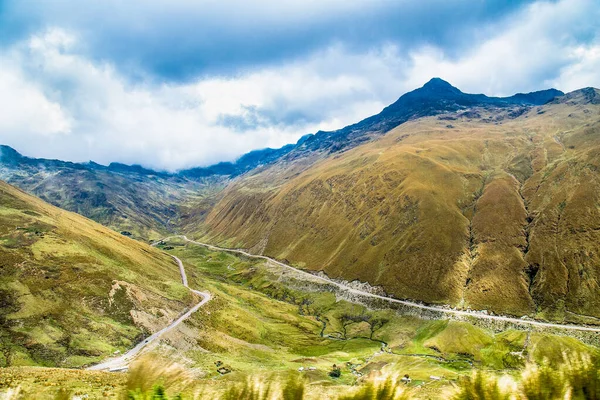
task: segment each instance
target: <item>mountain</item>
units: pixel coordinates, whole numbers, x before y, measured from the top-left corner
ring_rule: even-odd
[[[600,185],[596,177],[600,162],[600,108],[597,89],[588,88],[555,98],[555,90],[501,98],[465,94],[443,81],[433,80],[420,89],[407,94],[379,114],[338,132],[314,135],[303,143],[302,151],[322,154],[306,162],[293,151],[277,162],[234,180],[220,195],[216,205],[206,212],[203,227],[197,219],[183,229],[204,239],[229,246],[246,248],[342,279],[369,282],[398,297],[517,315],[524,315],[557,320],[574,320],[584,315],[600,318],[600,257],[595,250],[599,239],[600,216],[597,205]],[[383,131],[402,120],[394,129],[360,139],[365,131]]]
[[[139,166],[132,166],[116,163],[105,166],[94,163],[79,163],[24,157],[15,150],[7,146],[0,146],[0,178],[33,194],[52,204],[67,210],[76,212],[121,232],[141,238],[158,238],[171,231],[173,221],[177,219],[180,205],[197,198],[218,185],[219,178],[191,179],[172,174],[150,170]]]
[[[66,163],[61,161],[28,159],[4,147],[0,173],[15,184],[65,208],[82,213],[109,226],[141,238],[155,237],[178,230],[227,246],[247,248],[343,279],[366,281],[397,297],[557,320],[579,318],[583,315],[600,317],[600,304],[596,299],[596,256],[592,250],[595,237],[593,200],[598,192],[590,171],[594,171],[598,120],[598,91],[592,87],[564,95],[554,89],[501,98],[465,93],[436,77],[422,87],[404,95],[377,115],[336,131],[307,135],[294,145],[251,152],[235,162],[185,170],[175,174],[161,173],[135,166]]]
[[[234,162],[224,162],[208,167],[187,169],[179,173],[184,177],[203,177],[215,175],[239,176],[258,167],[268,165],[283,158],[290,160],[320,151],[335,152],[350,148],[370,140],[411,119],[474,107],[499,108],[516,108],[515,112],[523,112],[529,107],[544,104],[565,93],[555,88],[528,93],[521,93],[508,97],[489,97],[483,94],[467,94],[440,78],[433,78],[422,87],[403,95],[395,102],[377,114],[356,123],[335,131],[321,131],[303,136],[296,144],[287,145],[279,149],[264,149],[247,153]]]
[[[551,89],[501,98],[497,97],[491,97],[481,94],[470,94],[464,93],[449,83],[439,78],[433,78],[422,87],[401,96],[396,102],[385,108],[378,114],[336,131],[326,132],[319,132],[312,137],[307,139],[305,146],[308,150],[326,150],[332,152],[350,148],[369,140],[372,135],[380,135],[405,122],[412,119],[465,109],[472,107],[501,108],[541,105],[564,93],[555,89]]]
[[[172,258],[147,245],[128,238],[74,213],[59,209],[0,181],[0,366],[21,365],[38,365],[75,367],[91,363],[107,357],[117,350],[123,351],[149,332],[153,332],[175,317],[193,300],[188,292],[180,283],[179,271]]]
[[[24,157],[15,150],[7,146],[0,146],[0,178],[5,180],[59,207],[79,213],[116,230],[144,239],[155,239],[173,231],[181,218],[200,222],[218,199],[219,192],[231,179],[260,170],[280,161],[289,162],[301,169],[312,164],[327,154],[346,150],[379,137],[390,129],[411,119],[474,107],[513,109],[511,113],[523,113],[533,105],[542,104],[563,93],[554,89],[502,98],[466,94],[439,78],[434,78],[421,88],[404,95],[377,115],[339,130],[306,135],[297,142],[278,149],[263,149],[250,152],[233,162],[223,162],[211,166],[192,168],[173,173],[151,170],[138,165],[127,165],[115,163],[105,166],[93,162],[79,163]]]
[[[223,162],[207,167],[200,167],[183,170],[178,173],[181,177],[199,178],[217,175],[224,176],[236,176],[241,175],[257,167],[271,163],[288,154],[291,150],[295,148],[295,145],[291,144],[278,149],[273,149],[269,148],[252,151],[242,156],[234,162]],[[302,143],[302,139],[297,143]]]

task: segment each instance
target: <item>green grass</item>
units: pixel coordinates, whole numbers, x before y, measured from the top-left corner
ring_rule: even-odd
[[[140,359],[145,372],[135,377],[135,368],[130,382],[117,384],[108,391],[116,396],[131,392],[140,398],[153,395],[156,385],[163,385],[169,399],[181,393],[184,398],[232,398],[255,387],[255,398],[264,398],[267,385],[271,394],[282,393],[291,373],[305,385],[297,387],[306,399],[332,398],[363,399],[390,393],[382,376],[397,380],[408,374],[413,381],[408,385],[402,384],[392,398],[447,398],[455,385],[468,385],[473,373],[477,371],[492,382],[504,373],[518,380],[527,363],[557,365],[565,354],[593,357],[597,350],[574,339],[532,332],[524,350],[527,332],[513,330],[497,333],[476,327],[466,322],[447,320],[427,320],[401,315],[392,310],[374,310],[336,298],[335,293],[323,291],[323,286],[300,285],[292,279],[281,279],[276,270],[260,262],[181,243],[169,243],[172,253],[184,260],[191,286],[212,292],[214,298],[189,319],[184,325],[166,336],[161,347],[151,353],[152,359]],[[83,385],[72,380],[60,381],[65,388],[101,397],[108,384],[99,389],[90,382],[87,372],[80,371]],[[101,343],[81,329],[73,341],[91,351],[104,351]],[[0,386],[0,390],[20,385],[30,391],[43,383],[44,379],[27,379],[20,373],[20,378]],[[370,328],[365,315],[389,320],[369,340]],[[48,343],[53,331],[38,330],[32,332],[40,342]],[[346,340],[342,334],[344,315],[359,317],[346,326]],[[341,376],[335,379],[328,374],[334,364],[340,367]],[[221,376],[217,371],[217,364],[225,366],[232,372]],[[179,365],[170,369],[168,374],[160,370],[178,359]],[[133,384],[141,375],[151,377],[142,383]],[[33,377],[47,370],[28,370]],[[18,369],[5,369],[6,375],[17,374]],[[328,323],[321,337],[322,323],[316,316]],[[73,363],[86,361],[75,358]],[[169,379],[172,369],[176,376]],[[521,357],[512,354],[523,351]]]
[[[215,299],[193,317],[191,323],[197,327],[197,343],[209,353],[193,351],[185,353],[213,379],[236,382],[252,373],[283,373],[311,366],[318,370],[304,374],[309,380],[324,385],[353,385],[359,377],[352,370],[368,375],[386,372],[403,375],[407,373],[414,377],[414,384],[426,384],[438,393],[460,377],[474,370],[513,371],[521,369],[530,356],[536,359],[552,357],[556,352],[581,351],[591,354],[596,350],[574,339],[538,333],[531,334],[530,344],[521,356],[513,354],[523,350],[527,332],[513,330],[497,333],[476,327],[466,322],[444,320],[432,321],[401,315],[392,310],[372,310],[360,305],[336,299],[335,293],[324,291],[320,285],[302,285],[292,279],[281,279],[276,268],[267,266],[262,262],[208,249],[176,240],[168,244],[174,248],[169,251],[184,260],[192,286],[208,290],[215,295]],[[364,316],[387,319],[387,323],[375,331],[371,341],[369,324],[365,322]],[[221,361],[233,370],[231,374],[220,377],[214,365],[215,361]],[[326,375],[333,364],[342,366],[342,376],[337,380]],[[355,316],[357,321],[346,326],[347,339],[343,339],[343,315]],[[442,377],[442,382],[431,382],[430,375]],[[321,337],[323,320],[328,321]]]
[[[0,305],[0,366],[36,365],[73,367],[92,363],[107,357],[117,350],[124,351],[148,332],[164,325],[193,300],[189,291],[181,285],[178,269],[171,257],[75,214],[61,210],[0,182]],[[132,311],[145,312],[145,321],[133,320]],[[110,297],[111,290],[116,284],[121,288]],[[165,316],[161,317],[158,310],[164,310]]]

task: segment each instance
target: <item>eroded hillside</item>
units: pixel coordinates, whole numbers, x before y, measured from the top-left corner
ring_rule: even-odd
[[[248,248],[314,270],[323,270],[330,276],[371,282],[396,296],[519,315],[532,314],[559,320],[579,318],[576,314],[600,317],[599,289],[600,257],[596,250],[600,225],[598,168],[600,163],[600,93],[594,89],[586,89],[568,94],[540,107],[477,107],[409,121],[375,140],[342,153],[333,153],[307,167],[287,160],[242,178],[228,188],[206,219],[206,237],[217,242]]]

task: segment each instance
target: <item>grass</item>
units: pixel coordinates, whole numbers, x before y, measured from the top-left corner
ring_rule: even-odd
[[[236,181],[225,190],[202,224],[197,221],[185,227],[188,234],[227,246],[247,248],[313,270],[324,270],[329,276],[371,283],[398,297],[486,310],[519,316],[527,315],[554,320],[598,322],[585,316],[600,317],[600,299],[597,295],[599,255],[596,251],[599,235],[595,228],[600,221],[596,200],[600,185],[597,175],[600,164],[598,105],[575,102],[543,105],[544,113],[538,114],[536,107],[514,119],[493,110],[480,110],[481,118],[456,117],[451,130],[447,129],[447,122],[433,117],[406,122],[377,139],[344,152],[276,164]]]
[[[71,395],[82,395],[87,394],[90,399],[111,398],[116,399],[123,392],[127,379],[126,375],[103,372],[83,371],[66,369],[31,367],[12,367],[8,368],[0,368],[0,397],[5,396],[11,398],[6,394],[10,392],[14,394],[12,399],[53,400],[65,392]]]
[[[470,377],[466,377],[462,380],[460,388],[454,399],[459,400],[483,400],[508,399],[515,398],[529,400],[571,399],[576,400],[592,400],[600,398],[600,362],[597,357],[591,357],[586,354],[578,354],[568,355],[564,354],[562,364],[550,364],[547,360],[540,363],[530,362],[516,379],[506,376],[500,377],[480,371],[476,372]]]
[[[529,362],[521,372],[508,375],[476,370],[471,374],[464,375],[452,386],[433,388],[437,381],[413,385],[414,378],[389,371],[362,379],[353,386],[314,384],[299,373],[265,374],[254,373],[240,377],[235,381],[219,382],[195,379],[179,365],[150,358],[139,360],[127,375],[63,370],[13,368],[0,371],[0,394],[7,399],[67,399],[74,395],[92,399],[105,398],[124,398],[134,400],[173,400],[177,399],[252,400],[308,400],[324,398],[342,400],[401,400],[439,398],[458,400],[552,400],[556,399],[593,400],[600,398],[599,358],[583,354],[565,355],[560,367],[552,366],[547,362]],[[10,385],[11,379],[20,379],[18,386]],[[27,374],[27,378],[19,377],[18,373]],[[30,386],[24,386],[25,379],[29,380]]]
[[[403,399],[448,397],[454,386],[476,385],[481,390],[504,374],[521,382],[521,371],[544,365],[557,365],[567,357],[579,354],[594,359],[597,350],[574,339],[541,333],[514,331],[496,333],[458,321],[432,321],[399,314],[391,310],[375,310],[337,298],[335,293],[324,291],[322,286],[301,285],[293,279],[278,275],[275,268],[264,263],[174,242],[170,251],[184,260],[191,286],[212,292],[215,298],[195,314],[183,325],[164,336],[160,346],[136,364],[128,375],[116,374],[97,375],[87,371],[72,371],[72,375],[61,380],[60,386],[71,393],[87,393],[92,398],[103,398],[103,392],[115,398],[127,395],[134,399],[152,398],[158,389],[167,398],[202,399],[252,398],[256,399],[283,398]],[[51,396],[57,393],[58,386],[47,386],[52,380],[52,370],[60,377],[64,370],[13,368],[0,370],[0,392],[20,387],[30,393],[40,388]],[[364,320],[368,314],[389,320],[369,340],[370,326]],[[342,334],[343,315],[358,316],[346,328],[346,339]],[[329,374],[334,364],[340,368],[341,375],[336,379]],[[227,367],[230,373],[221,376],[216,365]],[[482,382],[472,381],[474,371],[480,371]],[[412,379],[408,386],[399,380],[406,374]],[[84,336],[81,345],[93,346],[93,341]],[[2,374],[15,377],[2,381]],[[327,322],[325,329],[317,317]]]
[[[80,216],[51,206],[4,183],[0,183],[0,300],[0,366],[23,366],[32,365],[73,367],[89,364],[107,357],[117,351],[124,351],[148,332],[162,326],[182,310],[192,301],[189,291],[180,284],[178,269],[170,257],[148,246],[125,237]]]
[[[408,373],[413,379],[412,386],[423,385],[430,391],[438,393],[475,369],[511,371],[522,369],[527,360],[553,359],[556,354],[580,352],[595,354],[595,349],[574,339],[531,332],[528,347],[524,349],[527,332],[513,330],[497,333],[476,327],[466,322],[442,320],[430,321],[399,314],[391,310],[375,310],[337,298],[335,294],[318,285],[307,285],[279,275],[273,267],[258,261],[210,250],[176,240],[167,244],[174,249],[168,250],[185,261],[191,286],[211,291],[215,297],[188,322],[194,327],[192,336],[184,335],[167,339],[172,347],[194,340],[202,350],[184,351],[185,357],[192,360],[191,364],[202,369],[205,379],[215,380],[221,386],[228,382],[241,383],[249,376],[275,374],[279,377],[304,367],[302,374],[308,382],[320,386],[344,387],[355,384],[365,377],[373,377],[383,372],[401,376]],[[388,320],[370,339],[370,328],[364,317],[370,315]],[[221,377],[214,366],[218,361],[229,367],[233,373]],[[342,331],[343,315],[358,317],[347,327],[346,340]],[[327,375],[333,364],[341,366],[341,377],[336,379]],[[441,377],[441,381],[432,381],[431,376]],[[325,330],[322,321],[326,321]]]

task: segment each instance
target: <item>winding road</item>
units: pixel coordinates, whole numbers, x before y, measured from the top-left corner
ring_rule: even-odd
[[[192,240],[183,235],[177,235],[165,238],[152,244],[153,246],[173,238],[179,238],[191,243],[217,251],[222,251],[237,254],[256,259],[260,259],[271,262],[285,269],[291,270],[301,276],[321,281],[334,286],[343,291],[353,294],[377,299],[392,303],[400,304],[408,307],[451,315],[513,323],[518,325],[586,332],[600,332],[600,327],[581,325],[561,324],[504,316],[485,314],[481,312],[460,310],[426,305],[379,295],[354,288],[329,278],[317,275],[291,266],[266,256],[252,254],[243,250],[224,248]],[[145,339],[120,357],[112,358],[106,361],[87,368],[89,370],[101,370],[118,371],[127,369],[129,364],[144,348],[164,334],[177,326],[213,298],[209,292],[204,292],[189,288],[187,277],[183,263],[178,257],[171,255],[178,264],[183,285],[194,293],[202,297],[201,301],[167,326]]]
[[[101,363],[87,368],[88,370],[105,371],[103,370],[114,371],[118,371],[125,370],[133,359],[139,355],[144,348],[159,338],[165,333],[173,329],[213,298],[210,293],[192,289],[188,285],[188,281],[184,266],[182,262],[178,257],[171,255],[178,265],[181,274],[182,284],[192,292],[202,297],[202,300],[164,328],[156,332],[119,357],[113,358]]]
[[[162,239],[180,238],[188,242],[214,250],[240,254],[251,258],[267,260],[285,269],[292,270],[299,274],[331,284],[342,290],[352,294],[379,299],[388,302],[429,311],[452,315],[512,323],[525,326],[531,326],[575,331],[594,332],[600,332],[600,327],[582,325],[562,324],[538,321],[506,316],[490,315],[475,311],[456,310],[447,308],[425,305],[409,301],[387,297],[371,293],[350,287],[340,282],[302,270],[293,267],[266,256],[251,254],[243,250],[223,248],[189,239],[184,235],[178,235]]]

